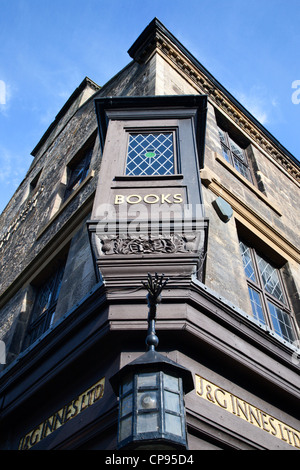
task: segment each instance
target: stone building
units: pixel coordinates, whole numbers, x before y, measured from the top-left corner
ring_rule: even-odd
[[[130,63],[102,87],[86,77],[65,104],[32,152],[33,160],[26,176],[3,212],[0,221],[1,271],[0,314],[1,361],[0,384],[1,449],[117,449],[118,400],[109,380],[117,371],[144,353],[148,310],[144,284],[148,273],[164,273],[168,278],[157,312],[156,331],[159,338],[158,352],[192,372],[194,387],[185,397],[188,449],[300,450],[299,395],[299,283],[299,163],[189,52],[158,20],[154,18],[129,49]]]

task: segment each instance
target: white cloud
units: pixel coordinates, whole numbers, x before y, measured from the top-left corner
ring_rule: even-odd
[[[6,105],[6,96],[7,94],[6,89],[6,85],[4,81],[2,80],[0,80],[0,105]]]
[[[3,80],[0,80],[0,113],[5,114],[8,109],[11,97],[11,88],[9,84]]]
[[[246,92],[242,91],[237,91],[234,95],[247,110],[263,125],[270,124],[270,120],[272,120],[274,116],[274,112],[276,108],[278,113],[278,102],[277,97],[269,96],[268,91],[262,87],[258,86],[253,86]]]
[[[241,104],[263,125],[269,122],[269,113],[268,109],[270,105],[262,94],[256,89],[251,89],[248,94],[241,92],[236,94],[237,99],[241,102]],[[274,106],[275,100],[271,100],[271,105]]]

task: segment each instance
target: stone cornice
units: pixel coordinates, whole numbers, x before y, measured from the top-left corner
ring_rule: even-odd
[[[152,54],[156,51],[163,55],[174,68],[190,82],[194,84],[196,90],[207,95],[211,102],[221,110],[232,120],[275,162],[290,175],[294,181],[300,182],[300,168],[298,163],[294,157],[286,151],[250,113],[226,90],[210,74],[179,42],[159,21],[155,18],[148,26],[129,50],[128,53],[137,61],[141,63],[147,61]]]

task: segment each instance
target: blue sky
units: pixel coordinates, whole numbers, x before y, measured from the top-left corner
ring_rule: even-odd
[[[126,52],[153,17],[157,17],[173,34],[233,96],[241,102],[296,158],[300,159],[299,125],[300,121],[300,0],[80,0],[0,0],[0,213],[4,208],[24,177],[32,160],[31,152],[70,95],[86,75],[101,86],[132,60]]]

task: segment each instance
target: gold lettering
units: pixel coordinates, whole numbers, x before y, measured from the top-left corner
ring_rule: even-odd
[[[141,202],[142,201],[142,197],[139,195],[132,194],[132,195],[127,196],[126,201],[129,204],[137,204]],[[137,200],[132,201],[132,198],[137,198]]]
[[[64,409],[61,409],[53,415],[53,430],[55,430],[63,424],[64,424],[65,419],[64,415],[65,415]]]
[[[265,413],[261,411],[262,423],[263,429],[268,432],[270,432],[269,429],[268,429],[265,427],[269,424],[268,423],[265,419],[266,417],[267,419],[267,417],[266,413]]]
[[[287,439],[284,438],[281,424],[279,423],[278,423],[280,430],[281,435],[281,439],[286,442],[287,442]]]
[[[277,435],[277,431],[276,428],[273,423],[275,420],[274,418],[270,417],[269,418],[269,423],[272,429],[271,430],[271,434],[275,436]]]
[[[300,432],[288,426],[284,423],[271,416],[247,402],[210,382],[196,374],[196,393],[203,399],[211,402],[229,412],[249,422],[255,426],[269,433],[275,437],[300,450]]]
[[[223,408],[227,409],[227,403],[224,397],[223,402],[223,403],[220,402],[218,397],[217,394],[219,392],[225,396],[226,396],[226,394],[222,389],[218,388],[215,391],[214,395],[215,397],[216,402]]]
[[[71,418],[75,417],[78,413],[78,408],[77,403],[78,399],[74,400],[73,399],[72,405],[73,409],[73,413],[71,417]]]
[[[207,385],[206,388],[207,393],[206,396],[208,400],[214,403],[214,400],[211,394],[212,394],[212,387],[209,385]]]
[[[196,375],[197,385],[197,394],[201,396],[203,395],[203,379],[201,377],[197,376]],[[200,384],[200,388],[199,386]]]
[[[26,435],[24,440],[22,449],[25,450],[29,449],[30,448],[29,443],[30,438],[30,434],[28,435]]]
[[[144,201],[145,203],[154,204],[159,202],[159,196],[154,194],[149,194],[144,197]],[[149,202],[148,198],[153,198],[155,199],[151,201],[151,199]]]
[[[289,444],[292,444],[292,442],[290,438],[290,432],[291,432],[285,425],[284,429],[286,430],[289,442]]]
[[[43,424],[42,437],[43,438],[50,434],[52,432],[53,422],[53,416],[52,416],[46,420]]]
[[[250,422],[251,424],[255,424],[252,418],[254,418],[255,422],[256,422],[257,426],[261,427],[260,413],[258,409],[256,408],[252,409],[254,408],[251,406],[249,406],[249,414]]]
[[[166,202],[170,204],[173,202],[169,201],[168,197],[172,197],[170,196],[172,195],[168,194],[165,196],[163,193],[161,196],[161,202],[162,204]]]
[[[95,402],[103,397],[104,392],[104,388],[103,384],[99,384],[95,387],[94,402]]]
[[[233,395],[230,395],[231,399],[232,409],[233,414],[237,415],[236,414],[236,411],[235,406],[234,399]]]
[[[244,410],[238,398],[236,398],[237,415],[237,416],[241,417],[241,416],[239,412],[240,410],[244,416],[244,417],[248,422],[248,415],[246,403],[243,400]]]
[[[36,444],[40,440],[41,432],[40,426],[39,426],[31,433],[30,440],[30,446],[32,446]]]
[[[296,447],[300,449],[300,439],[299,435],[295,432],[293,432],[293,436],[295,448]]]
[[[68,404],[67,406],[66,404],[64,415],[64,423],[68,421],[70,418],[71,420],[72,407],[71,409],[72,404]]]
[[[88,403],[86,401],[86,393],[84,393],[83,395],[82,393],[81,399],[80,412],[87,408],[88,407]]]
[[[115,198],[115,205],[122,204],[124,203],[124,196],[122,195],[116,195]]]
[[[19,446],[19,450],[24,450],[29,449],[50,434],[69,420],[91,405],[96,401],[103,397],[104,393],[104,388],[105,378],[103,378],[98,382],[94,386],[87,390],[54,414],[46,419],[46,420],[26,435],[20,439]]]
[[[174,198],[174,203],[182,203],[183,201],[182,195],[179,193],[180,194],[176,194],[172,197]]]

